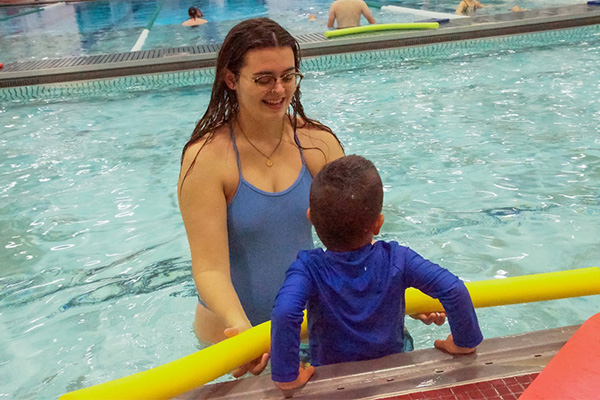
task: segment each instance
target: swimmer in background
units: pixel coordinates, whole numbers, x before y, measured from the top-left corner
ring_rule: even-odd
[[[308,19],[310,21],[315,21],[317,18],[318,17],[314,14],[309,14]]]
[[[455,13],[459,15],[470,15],[474,14],[477,9],[482,8],[487,6],[484,5],[476,0],[461,0],[461,1],[458,5]]]
[[[376,22],[371,13],[366,3],[362,0],[337,0],[332,3],[329,13],[328,27],[332,29],[337,19],[337,29],[340,29],[360,26],[361,15],[364,15],[369,24],[375,24]]]
[[[196,26],[204,24],[208,22],[206,19],[200,18],[203,17],[203,13],[198,8],[194,7],[190,7],[188,10],[188,14],[190,18],[190,19],[182,23],[183,26]]]

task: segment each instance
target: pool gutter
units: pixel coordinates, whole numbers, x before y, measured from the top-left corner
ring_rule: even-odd
[[[400,31],[374,32],[357,35],[326,39],[322,33],[306,34],[297,36],[304,57],[412,46],[507,35],[512,35],[600,24],[600,6],[581,5],[551,8],[451,20],[449,23],[441,24],[439,29],[423,31]],[[0,72],[0,88],[16,87],[52,83],[110,78],[134,75],[170,72],[214,67],[220,45],[199,45],[175,48],[138,51],[56,59],[9,63]]]
[[[318,367],[311,381],[298,393],[294,394],[294,399],[326,399],[330,400],[361,399],[377,399],[457,386],[462,385],[540,372],[581,325],[572,326],[484,340],[475,354],[455,357],[435,349],[420,350],[407,353],[391,355],[380,359],[351,363],[345,363]],[[245,398],[268,399],[282,399],[282,394],[271,382],[269,375],[227,382],[207,385],[179,396],[179,400],[219,399],[223,400]]]

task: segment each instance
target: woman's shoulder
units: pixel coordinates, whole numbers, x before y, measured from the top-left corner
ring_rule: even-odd
[[[228,198],[234,194],[238,184],[239,177],[237,160],[229,132],[228,125],[224,125],[208,135],[189,145],[185,150],[181,166],[178,185],[181,192],[185,191],[193,196],[212,196],[219,192],[224,194]]]
[[[184,155],[184,159],[192,155],[196,155],[200,149],[208,156],[215,155],[215,154],[227,149],[231,144],[229,131],[227,125],[223,125],[213,131],[208,133],[202,137],[189,144],[185,150]]]
[[[201,171],[206,171],[206,169],[220,168],[228,159],[227,155],[232,151],[232,144],[227,125],[218,128],[213,132],[208,134],[194,142],[188,145],[184,152],[182,162],[182,170],[188,170],[193,164],[194,170]]]
[[[303,149],[306,162],[312,176],[315,176],[325,164],[343,156],[344,154],[343,148],[336,135],[323,126],[308,124],[299,122],[297,131],[300,144]]]
[[[299,119],[297,131],[299,139],[303,147],[316,147],[320,148],[324,145],[335,145],[339,147],[340,145],[336,135],[325,126],[313,125]]]

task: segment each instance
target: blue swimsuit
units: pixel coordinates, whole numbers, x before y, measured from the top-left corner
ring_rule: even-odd
[[[275,298],[285,278],[286,270],[296,259],[299,250],[305,250],[314,248],[311,225],[306,216],[306,212],[309,206],[309,195],[312,178],[305,162],[301,148],[299,148],[302,165],[298,178],[288,189],[274,193],[260,190],[244,179],[238,150],[232,128],[230,123],[231,138],[236,156],[239,173],[239,183],[236,193],[228,206],[227,219],[231,277],[233,285],[249,320],[254,325],[270,320]]]

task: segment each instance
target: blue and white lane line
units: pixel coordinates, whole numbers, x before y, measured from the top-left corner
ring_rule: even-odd
[[[165,0],[164,0],[159,3],[150,21],[143,30],[135,44],[130,51],[140,51],[145,43],[146,40],[149,34],[149,32],[158,16],[161,10]]]

